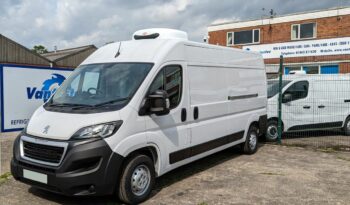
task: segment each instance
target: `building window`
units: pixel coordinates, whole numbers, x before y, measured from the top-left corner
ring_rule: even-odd
[[[303,24],[293,24],[291,28],[291,39],[294,40],[305,39],[316,38],[316,23],[307,23]]]
[[[319,66],[303,66],[303,70],[307,73],[305,74],[319,74]]]
[[[228,32],[227,35],[227,45],[233,45],[233,39],[232,36],[233,38],[233,33],[232,32]]]
[[[296,66],[292,65],[294,66],[286,66],[284,69],[284,74],[287,75],[292,71],[305,71],[306,74],[335,74],[339,73],[339,65],[310,65],[300,66]]]
[[[249,30],[234,32],[228,32],[227,35],[227,44],[228,46],[233,45],[253,44],[261,42],[260,41],[260,29],[252,29],[254,30]]]
[[[320,73],[323,74],[338,74],[339,72],[339,65],[323,65],[325,66],[321,66],[320,69]]]
[[[285,67],[284,70],[284,74],[287,75],[292,71],[300,71],[301,70],[301,66],[287,66],[289,67]]]

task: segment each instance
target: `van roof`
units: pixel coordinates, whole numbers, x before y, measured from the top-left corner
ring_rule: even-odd
[[[263,67],[263,63],[261,55],[259,53],[250,51],[244,51],[244,50],[195,42],[182,39],[144,39],[142,40],[135,40],[125,41],[108,44],[100,48],[87,58],[82,64],[108,63],[117,62],[139,62],[160,63],[173,60],[186,61],[200,63],[227,64],[232,64],[250,66],[255,66]]]

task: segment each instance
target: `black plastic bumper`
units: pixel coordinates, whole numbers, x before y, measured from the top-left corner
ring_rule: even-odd
[[[259,134],[262,135],[266,133],[267,127],[267,115],[263,115],[259,117]]]
[[[113,152],[104,140],[99,139],[83,141],[73,141],[69,142],[68,149],[61,164],[57,167],[49,166],[31,162],[27,160],[21,159],[19,148],[20,135],[15,141],[14,146],[14,153],[13,158],[11,161],[11,172],[15,179],[36,187],[50,191],[66,195],[74,195],[78,196],[85,195],[104,195],[114,193],[119,177],[118,179],[123,159],[123,157]],[[42,183],[30,180],[23,177],[23,169],[32,171],[47,175],[47,184]]]

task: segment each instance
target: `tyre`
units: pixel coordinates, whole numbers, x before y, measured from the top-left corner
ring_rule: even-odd
[[[241,146],[242,150],[244,154],[253,154],[257,151],[258,147],[258,128],[256,126],[252,125],[251,125],[247,133],[246,140]]]
[[[267,124],[266,133],[265,135],[266,141],[270,142],[274,142],[277,141],[278,135],[278,122],[275,120],[269,120]]]
[[[125,203],[130,204],[138,204],[146,200],[149,196],[151,192],[154,185],[155,179],[154,163],[148,156],[144,155],[137,155],[132,157],[126,161],[123,171],[121,175],[119,186],[119,199]]]
[[[345,135],[348,136],[350,136],[350,117],[349,117],[345,120],[343,130]]]

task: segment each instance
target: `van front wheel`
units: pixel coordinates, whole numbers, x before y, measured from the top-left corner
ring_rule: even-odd
[[[119,188],[119,199],[128,204],[137,204],[142,202],[148,198],[152,190],[154,184],[155,178],[155,173],[154,169],[153,162],[148,156],[144,155],[137,155],[131,158],[126,161],[120,181]]]
[[[244,154],[253,154],[257,151],[258,147],[258,128],[256,127],[257,126],[251,125],[249,129],[246,137],[246,141],[240,146],[242,146],[242,150]]]
[[[344,134],[347,136],[350,136],[350,117],[348,117],[345,121],[343,129],[344,130]]]
[[[269,120],[267,124],[266,132],[265,137],[266,135],[266,141],[270,142],[274,142],[277,141],[278,135],[278,124],[276,120]]]

